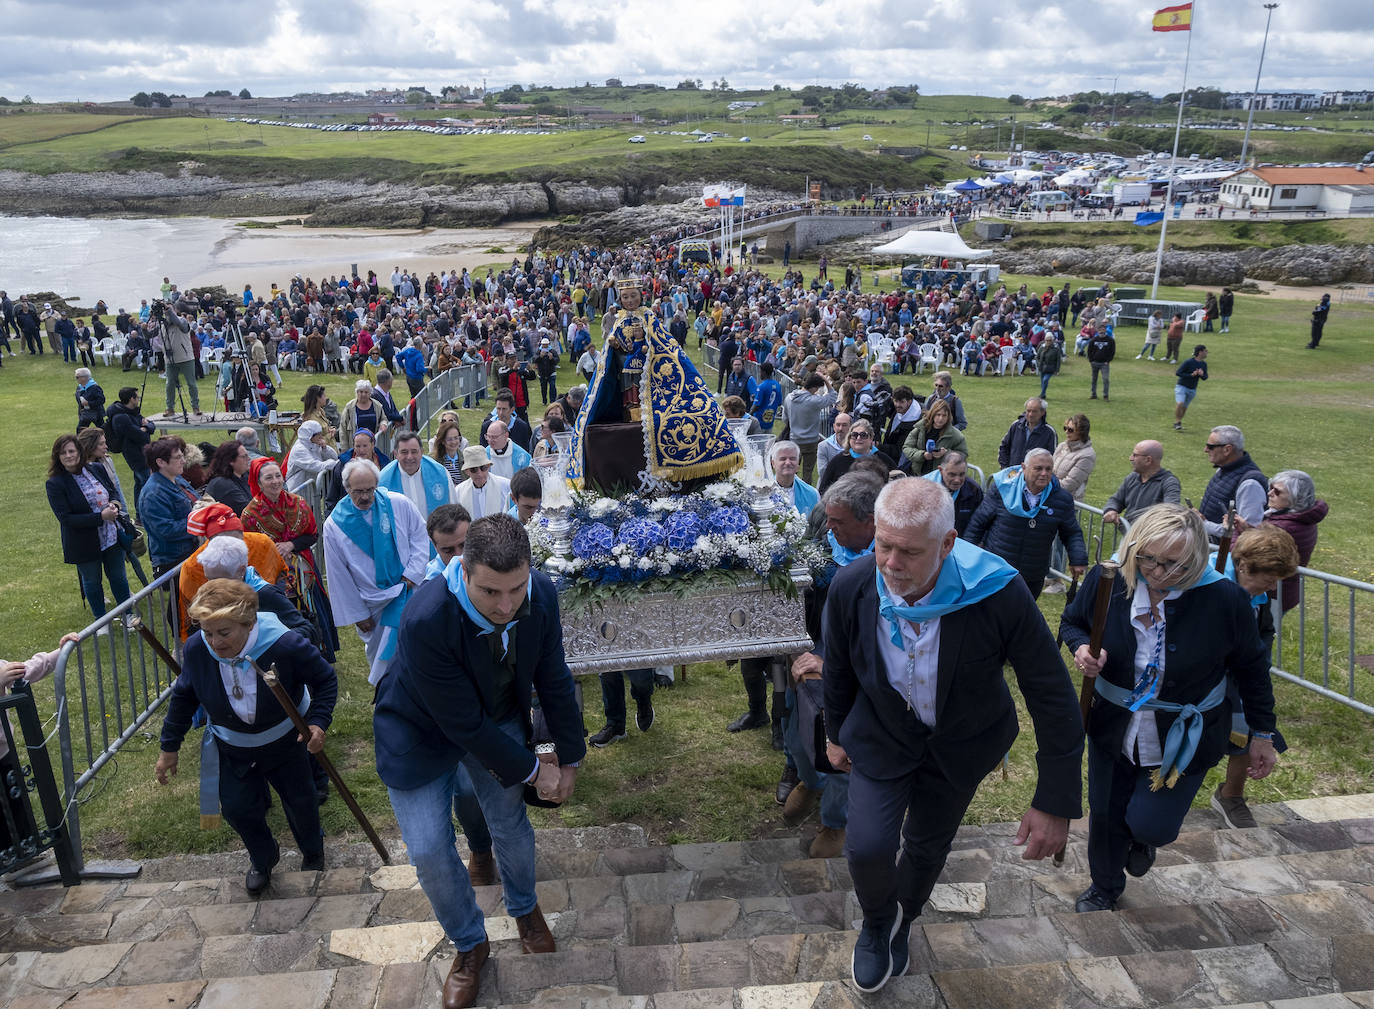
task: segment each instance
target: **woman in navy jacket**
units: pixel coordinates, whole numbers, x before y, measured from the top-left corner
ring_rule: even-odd
[[[1078,912],[1113,909],[1125,885],[1125,872],[1141,877],[1152,867],[1156,847],[1172,842],[1206,774],[1226,753],[1232,722],[1226,677],[1233,677],[1251,736],[1249,777],[1265,778],[1275,766],[1273,696],[1267,660],[1247,593],[1209,565],[1206,533],[1199,515],[1178,505],[1159,504],[1142,513],[1121,544],[1119,583],[1112,588],[1101,652],[1095,659],[1088,646],[1100,566],[1089,572],[1077,597],[1064,611],[1060,633],[1084,676],[1095,677],[1095,694],[1087,723],[1090,813],[1088,851],[1092,885],[1077,899]]]
[[[118,539],[120,510],[118,493],[100,467],[89,467],[76,437],[70,434],[58,436],[53,445],[46,491],[50,506],[60,525],[64,562],[76,565],[82,591],[96,620],[106,613],[102,568],[117,602],[124,602],[130,594],[125,565],[125,551]]]
[[[266,888],[281,852],[266,821],[269,784],[278,794],[289,825],[302,856],[302,872],[323,869],[323,846],[317,796],[307,753],[320,753],[338,693],[336,674],[316,648],[269,613],[259,613],[256,591],[240,580],[213,579],[200,588],[187,611],[201,629],[187,639],[181,672],[173,684],[154,775],[164,785],[176,773],[180,748],[198,707],[203,707],[209,721],[201,755],[202,780],[217,772],[215,788],[202,787],[202,794],[217,794],[224,818],[243,839],[251,860],[244,886],[254,897]],[[310,739],[302,740],[273,693],[259,678],[253,664],[262,671],[274,666],[281,684],[310,729]]]

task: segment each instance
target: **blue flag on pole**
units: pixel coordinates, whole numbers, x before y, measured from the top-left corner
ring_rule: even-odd
[[[1138,212],[1135,216],[1134,223],[1138,226],[1148,226],[1163,221],[1165,215],[1161,212]]]

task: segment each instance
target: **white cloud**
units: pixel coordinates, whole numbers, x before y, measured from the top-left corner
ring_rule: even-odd
[[[564,85],[613,77],[672,85],[684,77],[728,80],[736,88],[853,81],[869,86],[916,81],[925,93],[1024,94],[1030,96],[1111,87],[1100,78],[1117,76],[1119,90],[1176,91],[1187,35],[1150,32],[1150,0],[1039,0],[848,0],[844,3],[797,0],[700,0],[691,6],[632,0],[606,5],[571,5],[553,0],[412,0],[400,6],[359,0],[247,0],[170,4],[148,0],[8,0],[6,11],[6,59],[0,62],[0,94],[48,100],[110,100],[148,89],[199,94],[212,89],[245,87],[261,95],[410,84],[549,83]],[[1262,85],[1267,89],[1368,88],[1368,53],[1374,49],[1374,8],[1365,0],[1285,1],[1275,12]],[[1252,85],[1265,16],[1261,4],[1208,4],[1198,10],[1189,82],[1243,91]]]

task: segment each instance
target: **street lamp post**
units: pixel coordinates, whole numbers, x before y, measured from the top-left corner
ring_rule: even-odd
[[[1267,11],[1266,24],[1254,89],[1252,93],[1239,163],[1240,167],[1244,169],[1246,162],[1246,156],[1248,149],[1248,141],[1252,126],[1265,53],[1267,46],[1267,39],[1273,12],[1280,4],[1276,2],[1262,4]]]

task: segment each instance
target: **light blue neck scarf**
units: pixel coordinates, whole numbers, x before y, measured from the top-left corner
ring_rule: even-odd
[[[900,620],[921,623],[978,602],[998,592],[1017,577],[1017,570],[998,556],[957,538],[953,549],[943,563],[934,588],[925,604],[905,605],[889,593],[880,570],[874,570],[880,601],[880,613],[888,622],[893,644],[902,648]]]
[[[449,588],[458,600],[464,612],[479,630],[479,636],[494,633],[496,629],[495,625],[480,612],[470,598],[462,565],[462,556],[454,558],[445,570],[443,576]],[[513,620],[502,626],[501,633],[502,653],[504,657],[508,649],[510,631],[519,621]],[[532,572],[531,570],[526,590],[526,598],[529,599],[532,591]]]
[[[1044,506],[1052,491],[1058,487],[1058,479],[1052,476],[1048,485],[1041,491],[1034,509],[1028,509],[1025,503],[1025,481],[1023,467],[1018,466],[1005,468],[993,475],[994,484],[1008,512],[1021,518],[1034,518]]]
[[[861,557],[872,553],[874,549],[873,541],[863,551],[853,551],[839,543],[832,531],[827,533],[827,540],[831,548],[832,557],[838,566],[844,567]]]

